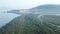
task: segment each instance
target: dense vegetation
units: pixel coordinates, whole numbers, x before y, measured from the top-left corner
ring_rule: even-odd
[[[12,21],[1,28],[0,28],[0,34],[60,34],[60,26],[58,25],[58,22],[57,22],[58,20],[56,20],[59,16],[57,17],[57,16],[51,16],[51,15],[48,15],[48,16],[45,15],[45,16],[42,16],[39,18],[37,17],[37,15],[25,15],[25,16],[20,16],[12,20]],[[54,20],[54,21],[53,20]],[[56,20],[56,21],[55,20]],[[60,24],[60,23],[59,23]]]
[[[39,18],[42,20],[43,20],[43,25],[44,23],[46,27],[47,25],[48,29],[49,29],[55,33],[56,34],[60,34],[60,16],[54,15],[45,15]]]
[[[44,14],[48,14],[46,13],[50,14],[48,13],[53,14],[55,14],[60,13],[60,5],[42,5],[28,10],[28,11],[32,12],[28,14],[24,14],[22,15],[24,16],[20,16],[14,19],[10,22],[1,28],[0,29],[0,34],[60,34],[60,16],[52,15],[45,15],[38,17],[41,13]],[[20,15],[21,14],[23,13],[19,13],[20,10],[13,10],[6,13],[15,13]],[[39,14],[36,14],[37,13]]]

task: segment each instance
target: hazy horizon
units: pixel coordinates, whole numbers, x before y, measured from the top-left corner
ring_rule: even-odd
[[[40,6],[38,5],[50,4],[60,4],[60,1],[58,0],[0,0],[0,9],[29,9],[33,7]]]

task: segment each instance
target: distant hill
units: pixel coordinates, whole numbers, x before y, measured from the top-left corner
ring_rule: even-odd
[[[44,4],[46,5],[41,5],[37,7],[31,9],[55,9],[60,8],[60,5],[50,4]]]
[[[49,10],[59,10],[60,9],[60,5],[48,4],[44,5],[41,5],[30,9],[30,10],[37,11]]]
[[[5,25],[5,26],[0,29],[0,34],[60,34],[60,22],[59,24],[60,20],[59,22],[60,18],[60,16],[52,15],[44,15],[39,17],[36,15],[26,15],[24,16],[20,16],[14,19],[9,23]],[[58,18],[59,18],[59,19],[58,19]]]
[[[60,13],[60,5],[50,4],[45,4],[47,5],[42,5],[29,9],[30,12],[35,13],[46,14],[55,14]]]
[[[20,10],[9,10],[11,11],[7,11],[7,13],[11,13],[20,14]]]
[[[18,15],[22,14],[26,14],[31,13],[27,10],[29,9],[20,9],[16,10],[11,10],[6,12],[9,13],[11,13],[20,14]]]
[[[16,10],[6,11],[9,13],[22,14],[26,14],[30,13],[37,14],[58,14],[59,13],[60,15],[60,5],[50,4],[45,4],[47,5],[42,5],[29,9],[20,9]]]

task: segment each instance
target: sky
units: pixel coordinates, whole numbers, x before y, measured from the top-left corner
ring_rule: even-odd
[[[0,0],[0,8],[3,9],[29,9],[40,5],[49,4],[60,4],[60,0]]]

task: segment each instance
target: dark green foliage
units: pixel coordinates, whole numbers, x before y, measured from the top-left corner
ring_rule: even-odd
[[[54,34],[60,34],[60,16],[52,15],[45,15],[41,17],[40,17],[44,22],[44,23],[48,28],[54,32],[56,33]]]
[[[51,24],[52,20],[51,22],[47,19],[50,18],[49,19],[53,18],[53,19],[57,17],[55,16],[50,17],[52,16],[43,16],[39,18],[37,18],[37,15],[26,15],[24,16],[20,16],[14,19],[9,23],[4,26],[0,29],[0,34],[60,34],[60,29],[58,28],[56,27],[58,26],[52,25],[52,22]],[[44,22],[41,21],[42,19],[43,21]],[[44,17],[45,17],[45,18],[44,19]],[[47,18],[47,17],[48,17],[49,18]]]
[[[36,17],[40,14],[52,14],[60,13],[60,5],[53,5],[49,4],[51,5],[47,4],[49,5],[43,5],[27,10],[31,12],[32,13],[27,14],[22,14],[25,16],[20,16],[12,20],[12,21],[1,28],[0,29],[0,34],[60,34],[60,16],[50,15],[46,15],[42,16],[39,18]],[[8,13],[15,13],[20,15],[21,14],[23,13],[20,13],[20,10],[12,10],[7,12]],[[33,14],[37,12],[38,12],[39,14]]]

